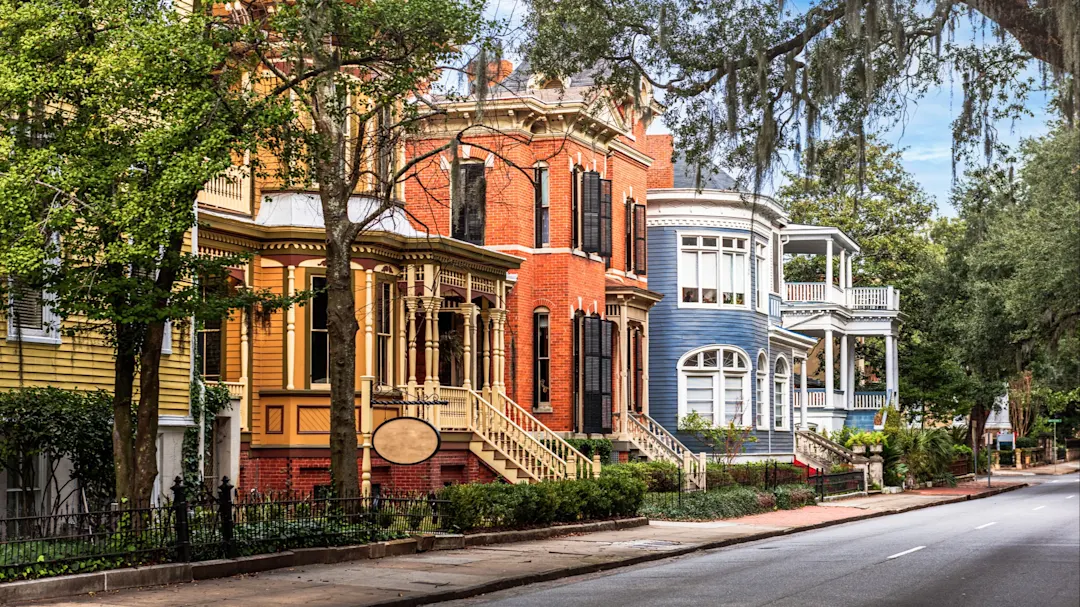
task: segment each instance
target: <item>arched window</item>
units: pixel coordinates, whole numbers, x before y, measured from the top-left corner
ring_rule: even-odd
[[[550,316],[547,308],[537,308],[534,312],[534,330],[533,334],[534,354],[534,408],[541,409],[549,409],[551,400],[550,395],[551,386],[550,365]]]
[[[789,368],[785,359],[781,357],[777,359],[775,367],[774,378],[774,429],[788,429],[788,416],[790,393],[790,385]]]
[[[690,352],[679,362],[679,416],[683,417],[693,412],[716,425],[723,425],[732,422],[743,427],[750,423],[749,391],[749,360],[741,350],[730,346],[711,346]]]
[[[757,411],[756,427],[768,429],[768,365],[766,355],[764,351],[759,353],[756,372],[756,400]]]

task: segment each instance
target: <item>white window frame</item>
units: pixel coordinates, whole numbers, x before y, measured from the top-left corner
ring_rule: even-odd
[[[677,280],[676,295],[679,308],[752,310],[753,293],[751,275],[751,262],[754,254],[750,249],[750,234],[715,232],[676,232],[677,256]],[[704,303],[700,301],[703,297],[700,293],[702,280],[700,275],[693,276],[693,283],[699,290],[698,302],[683,302],[683,287],[690,284],[690,270],[683,261],[683,254],[692,252],[697,253],[698,263],[695,272],[700,273],[702,253],[716,253],[716,274],[715,279],[716,303]],[[741,255],[744,259],[742,277],[744,299],[742,304],[723,302],[725,279],[732,278],[724,269],[724,253]],[[741,249],[732,246],[727,248],[723,243],[725,239],[742,241],[745,246]],[[697,245],[683,245],[684,238],[697,238]],[[715,239],[715,245],[707,245],[702,239]]]
[[[678,390],[678,416],[680,420],[690,413],[687,401],[687,377],[713,377],[713,425],[719,427],[733,420],[738,427],[751,427],[752,417],[750,377],[752,373],[750,358],[743,349],[730,345],[715,344],[696,348],[684,354],[677,363]],[[724,378],[737,377],[741,379],[741,398],[743,405],[739,419],[731,420],[726,417],[724,396],[725,390]],[[705,352],[716,352],[716,367],[702,367],[700,359],[695,361],[692,368],[687,366],[690,360]],[[725,368],[723,364],[725,352],[730,352],[741,359],[744,366],[740,368]]]
[[[52,304],[54,299],[51,293],[46,290],[41,291],[42,313],[42,327],[38,329],[30,328],[17,328],[15,324],[14,303],[15,303],[14,282],[9,279],[9,293],[7,311],[8,322],[7,327],[7,340],[11,342],[35,343],[49,345],[60,345],[62,341],[59,330],[59,319],[54,312]]]
[[[769,265],[768,258],[768,249],[766,245],[762,243],[756,243],[756,247],[754,260],[756,265],[755,270],[756,281],[755,288],[757,303],[757,310],[766,314],[769,312],[769,285],[771,281],[768,270]]]
[[[767,430],[770,422],[769,413],[771,405],[769,383],[769,374],[768,359],[764,350],[760,350],[757,360],[757,367],[755,370],[755,383],[757,407],[755,424],[758,429]],[[765,363],[763,367],[762,362]]]
[[[773,367],[773,388],[774,392],[773,411],[774,418],[773,425],[773,430],[790,430],[790,410],[791,388],[792,367],[783,355],[782,355],[777,357]],[[782,362],[784,369],[784,374],[780,373],[776,370]],[[779,418],[775,418],[778,410],[781,414]]]

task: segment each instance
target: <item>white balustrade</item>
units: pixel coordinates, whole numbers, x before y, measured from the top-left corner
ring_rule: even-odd
[[[824,408],[826,405],[825,391],[819,389],[808,391],[808,408]],[[797,389],[794,393],[794,397],[795,408],[797,409],[801,407],[802,401],[801,391]]]
[[[856,391],[854,395],[854,409],[862,409],[877,410],[887,406],[887,396],[885,392],[860,392]]]
[[[787,283],[787,301],[800,302],[825,302],[825,283]]]

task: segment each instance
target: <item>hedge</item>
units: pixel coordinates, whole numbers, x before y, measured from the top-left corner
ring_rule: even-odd
[[[637,515],[643,503],[646,489],[645,483],[629,474],[609,474],[597,479],[584,479],[513,485],[496,483],[452,485],[441,490],[437,497],[447,501],[440,513],[444,525],[461,532],[485,528],[518,528]]]
[[[645,483],[648,492],[665,492],[678,491],[680,486],[680,475],[679,466],[673,462],[658,460],[644,462],[636,462],[605,466],[601,472],[601,477],[616,475],[625,475]]]
[[[711,520],[740,517],[778,509],[795,509],[815,503],[813,490],[804,485],[786,485],[778,487],[772,491],[759,491],[751,487],[733,486],[715,490],[677,494],[650,494],[640,513],[652,519],[687,520]]]

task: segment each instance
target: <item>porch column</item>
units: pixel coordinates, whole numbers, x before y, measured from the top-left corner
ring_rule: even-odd
[[[849,354],[848,359],[847,366],[845,390],[847,393],[846,400],[848,404],[848,409],[854,409],[855,394],[857,381],[855,362],[857,341],[855,337],[849,335],[844,337],[848,343]]]
[[[490,325],[491,312],[490,308],[484,308],[481,313],[482,340],[484,345],[483,352],[483,358],[481,368],[483,377],[482,394],[483,398],[490,401],[491,375],[491,351],[492,345]]]
[[[841,334],[840,339],[840,388],[845,392],[842,401],[844,409],[850,409],[849,404],[850,400],[846,390],[848,383],[848,374],[849,346],[847,334]]]
[[[830,295],[830,287],[833,283],[834,270],[833,249],[833,244],[831,238],[826,241],[826,299],[827,301],[831,300]]]
[[[808,364],[808,357],[804,356],[802,360],[800,386],[800,393],[801,399],[800,403],[801,413],[801,422],[800,429],[804,430],[808,429],[808,386],[807,382]]]
[[[825,401],[827,406],[831,408],[834,406],[833,400],[835,359],[834,356],[834,335],[832,329],[825,329],[824,373],[825,383]]]
[[[242,386],[243,393],[240,400],[240,410],[238,414],[240,417],[240,425],[241,431],[249,431],[249,424],[250,396],[248,370],[250,363],[250,354],[249,350],[250,346],[248,323],[250,319],[246,310],[241,307],[240,318],[241,329],[240,346],[240,363],[241,367],[239,380]]]
[[[397,347],[395,348],[394,365],[394,370],[392,382],[394,388],[399,388],[406,382],[407,348],[408,339],[407,334],[407,310],[406,297],[401,297],[394,306],[395,322],[397,329]]]
[[[296,305],[291,303],[286,312],[286,389],[291,390],[295,389],[294,382],[296,355],[295,334],[296,312]],[[295,266],[290,265],[287,269],[287,295],[293,297],[296,291],[295,286]]]
[[[463,317],[464,324],[463,331],[463,376],[462,387],[468,390],[472,390],[473,355],[472,350],[473,319],[475,314],[474,308],[474,304],[469,303],[461,304],[461,310]]]
[[[642,394],[642,411],[645,415],[649,415],[649,372],[650,368],[649,345],[649,320],[650,314],[646,311],[642,335],[642,359],[643,367],[641,396]]]
[[[362,452],[361,475],[361,490],[363,496],[369,496],[371,492],[371,457],[373,424],[372,403],[372,392],[374,384],[374,360],[375,356],[374,339],[374,328],[375,278],[372,270],[368,268],[365,272],[365,306],[373,312],[365,313],[364,328],[364,373],[361,379],[361,408],[360,423]]]
[[[631,359],[630,354],[632,343],[628,321],[628,312],[625,300],[620,301],[619,344],[620,395],[618,403],[619,419],[619,428],[613,429],[618,433],[624,433],[628,424],[630,387],[629,382],[630,371],[629,366]]]
[[[848,260],[848,258],[846,250],[842,248],[840,252],[839,267],[839,286],[842,290],[847,288],[846,277],[847,273],[846,271]]]
[[[505,391],[504,373],[505,359],[505,347],[504,340],[506,313],[505,309],[500,309],[493,312],[493,320],[494,328],[493,335],[495,342],[493,354],[494,354],[493,360],[494,364],[493,373],[493,387],[496,393],[501,394]]]
[[[408,389],[411,397],[416,395],[417,379],[416,373],[417,363],[417,350],[416,343],[418,335],[417,334],[416,318],[418,310],[417,298],[410,296],[405,301],[407,315],[408,331]]]
[[[885,354],[886,374],[886,393],[889,404],[894,404],[894,401],[898,401],[897,370],[897,356],[896,337],[892,333],[885,335],[886,350]]]

